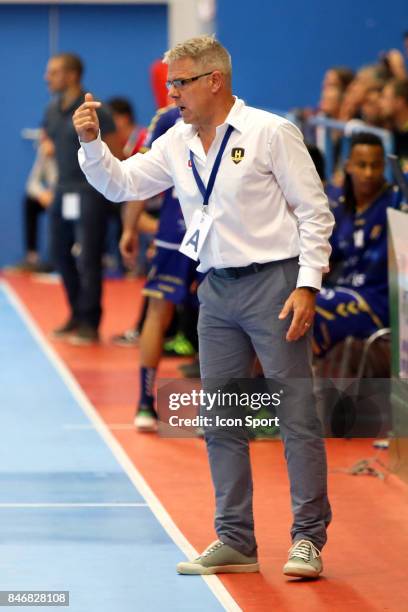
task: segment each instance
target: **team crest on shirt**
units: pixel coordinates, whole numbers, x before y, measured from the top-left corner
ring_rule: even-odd
[[[240,163],[244,157],[245,151],[245,149],[240,147],[236,147],[231,149],[231,157],[233,162],[236,164]]]
[[[370,235],[370,239],[374,239],[373,240],[377,239],[380,235],[382,231],[382,225],[375,225],[372,229]]]

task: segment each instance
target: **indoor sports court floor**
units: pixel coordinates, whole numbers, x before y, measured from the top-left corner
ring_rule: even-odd
[[[255,516],[262,574],[202,578],[176,575],[175,564],[207,546],[215,537],[212,527],[213,499],[204,445],[201,439],[169,439],[137,433],[131,425],[137,393],[137,348],[125,349],[109,345],[108,338],[133,323],[139,298],[140,281],[107,281],[105,293],[105,316],[102,329],[104,341],[100,347],[77,347],[49,340],[49,332],[67,316],[61,286],[28,276],[4,275],[0,287],[1,368],[0,521],[2,552],[0,559],[0,590],[70,590],[70,610],[77,612],[191,611],[242,610],[246,612],[344,610],[401,612],[407,610],[406,555],[408,548],[408,487],[391,474],[384,481],[370,476],[352,476],[346,472],[357,460],[375,455],[370,440],[328,440],[330,497],[335,515],[324,554],[325,574],[319,582],[299,582],[285,578],[280,571],[289,547],[290,512],[288,486],[280,441],[256,441],[251,445],[255,485]],[[176,377],[178,360],[164,359],[161,377]]]

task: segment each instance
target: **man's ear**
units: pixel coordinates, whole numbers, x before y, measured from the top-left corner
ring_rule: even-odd
[[[221,88],[224,80],[224,76],[223,75],[219,70],[214,70],[211,76],[211,78],[212,82],[211,87],[212,92],[215,93]]]

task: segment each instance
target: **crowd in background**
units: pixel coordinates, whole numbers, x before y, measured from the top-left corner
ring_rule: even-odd
[[[294,111],[308,141],[313,141],[322,151],[324,147],[319,128],[311,129],[309,121],[311,117],[317,116],[345,123],[345,134],[350,135],[354,129],[360,129],[365,125],[370,127],[388,130],[392,133],[394,153],[399,157],[404,171],[408,173],[408,74],[404,54],[408,57],[408,32],[403,35],[404,45],[404,53],[397,49],[380,53],[377,59],[371,64],[363,66],[356,71],[346,66],[335,66],[328,69],[324,75],[318,105],[315,109],[308,108]],[[325,178],[341,184],[342,176],[341,142],[342,132],[334,128],[330,130],[330,136],[333,143],[333,165],[336,171],[333,175]]]

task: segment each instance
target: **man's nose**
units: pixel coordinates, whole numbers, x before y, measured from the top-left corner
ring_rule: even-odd
[[[180,95],[179,92],[176,87],[172,84],[169,89],[168,92],[168,96],[173,99],[177,99],[179,96]]]

